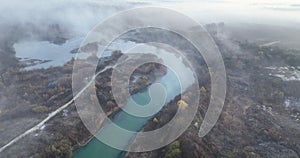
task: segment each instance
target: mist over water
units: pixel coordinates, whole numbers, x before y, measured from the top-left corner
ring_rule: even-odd
[[[273,40],[288,47],[298,48],[297,43],[300,43],[300,38],[295,36],[295,32],[299,32],[300,16],[300,3],[295,0],[288,0],[283,3],[278,0],[270,2],[265,0],[259,1],[258,0],[252,1],[248,0],[244,1],[234,0],[203,0],[199,1],[193,0],[184,1],[174,0],[144,0],[140,1],[134,0],[128,0],[124,1],[118,0],[65,0],[67,1],[52,0],[46,1],[32,0],[24,1],[13,0],[9,1],[1,2],[0,11],[0,56],[14,56],[16,50],[13,46],[16,42],[31,41],[48,41],[52,43],[61,45],[69,39],[82,38],[96,25],[107,18],[120,11],[136,7],[155,6],[169,8],[184,13],[197,21],[203,25],[214,23],[224,22],[233,36],[245,40],[246,36],[250,41],[263,40],[270,42]],[[0,60],[2,66],[8,64]]]
[[[276,0],[271,2],[265,1],[257,1],[218,0],[205,0],[199,1],[193,0],[183,1],[173,0],[155,1],[144,0],[140,1],[132,0],[123,1],[119,0],[71,0],[61,1],[57,0],[41,1],[36,0],[22,1],[13,0],[9,1],[1,2],[0,11],[0,30],[2,34],[0,40],[17,40],[20,38],[39,38],[44,39],[60,34],[68,38],[76,36],[84,36],[98,23],[102,21],[106,18],[119,11],[135,7],[148,6],[156,6],[165,7],[177,10],[190,16],[202,24],[206,24],[214,22],[237,23],[272,24],[283,26],[290,26],[295,23],[300,24],[300,5],[295,1],[291,0],[287,1],[283,4]]]
[[[24,1],[11,0],[11,1],[1,2],[0,11],[0,47],[3,52],[11,54],[15,52],[13,44],[17,42],[36,40],[50,41],[56,44],[60,44],[64,42],[68,39],[82,37],[84,37],[95,25],[114,13],[132,6],[132,4],[121,1],[111,1],[105,0],[97,1],[87,0],[89,1],[80,0],[70,1],[72,0],[62,1],[57,0],[43,1],[34,0]]]

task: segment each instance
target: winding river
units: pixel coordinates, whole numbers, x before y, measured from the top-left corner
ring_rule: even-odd
[[[34,65],[25,68],[25,69],[46,68],[53,66],[60,66],[75,56],[71,51],[77,48],[82,41],[82,37],[77,39],[72,39],[61,45],[56,45],[48,42],[42,41],[21,42],[14,45],[17,55],[20,59],[30,59],[49,60],[49,62]],[[179,56],[162,49],[159,50],[155,47],[149,45],[142,47],[146,50],[137,50],[140,52],[156,52],[159,57],[163,59],[166,64],[172,66],[172,70],[168,69],[166,75],[157,79],[156,82],[161,84],[164,87],[166,98],[165,104],[169,102],[184,91],[189,86],[194,82],[193,73],[191,69],[184,64],[183,59]],[[96,138],[94,138],[84,146],[73,152],[73,158],[117,158],[124,157],[125,152],[111,147],[103,143]],[[117,125],[128,130],[134,131],[136,132],[141,130],[142,128],[152,117],[135,117],[121,110],[121,111],[110,117],[111,121]],[[118,137],[112,132],[115,126],[110,123],[107,123],[98,131],[97,136],[107,139],[116,141],[125,147],[130,146],[130,142],[134,139],[135,135],[129,135],[125,137]],[[153,84],[143,90],[131,96],[135,102],[142,106],[148,104],[151,106],[151,101],[149,93],[149,89],[154,90],[158,89],[152,88]],[[105,50],[105,55],[109,55],[112,50],[120,50],[125,53],[130,48],[137,44],[132,42],[117,41]],[[130,101],[124,107],[130,107]],[[180,73],[174,74],[173,69]],[[162,92],[153,92],[157,94]],[[84,54],[81,58],[85,58]]]
[[[172,65],[172,70],[168,69],[167,73],[162,78],[158,78],[156,82],[162,84],[165,90],[166,100],[165,104],[169,102],[173,99],[180,94],[189,86],[194,82],[195,78],[193,78],[192,70],[185,65],[183,63],[181,58],[171,53],[164,50],[160,50],[159,56],[164,59],[169,59],[165,61],[167,65]],[[111,147],[103,143],[94,137],[87,145],[74,151],[73,158],[82,158],[86,157],[91,158],[120,158],[125,156],[125,152]],[[117,125],[128,130],[133,131],[140,131],[142,128],[152,117],[136,117],[129,114],[122,110],[114,115],[110,117],[111,121]],[[135,135],[128,135],[124,137],[119,137],[113,132],[115,127],[111,123],[107,123],[100,129],[96,135],[107,140],[116,141],[126,148],[130,146],[130,142],[134,139]],[[155,106],[151,104],[149,93],[149,89],[156,91],[158,89],[152,88],[153,84],[144,90],[131,96],[135,102],[142,106],[148,104],[148,106]],[[127,103],[124,108],[128,107],[132,103],[128,102]],[[148,45],[147,51],[154,48]],[[181,72],[174,74],[173,70],[176,72]],[[153,92],[156,93],[162,93],[160,92]],[[161,108],[164,106],[163,104]],[[154,51],[158,50],[151,50]]]

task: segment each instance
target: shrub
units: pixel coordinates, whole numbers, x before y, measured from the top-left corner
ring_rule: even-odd
[[[107,106],[110,107],[114,107],[115,105],[113,101],[107,101]]]
[[[207,91],[206,91],[205,87],[201,87],[200,90],[200,95],[205,95]]]
[[[32,106],[32,111],[36,113],[42,113],[50,111],[49,110],[49,108],[45,106],[34,106],[33,108]]]
[[[168,144],[166,158],[181,158],[180,142],[178,141],[174,141],[174,142],[169,145]]]
[[[181,158],[181,150],[179,149],[176,149],[172,150],[169,154],[168,153],[166,157],[169,158]]]
[[[180,142],[179,141],[175,141],[169,145],[168,149],[172,149],[170,150],[175,149],[176,149],[180,147]]]
[[[63,157],[66,158],[71,158],[72,156],[72,148],[70,144],[67,140],[62,140],[59,142],[57,142],[50,146],[46,148],[46,154],[48,157],[59,158]]]
[[[157,118],[154,118],[153,121],[154,123],[158,123],[159,122]]]
[[[114,57],[118,57],[123,53],[119,50],[115,50],[113,51],[111,56]]]
[[[275,128],[269,128],[267,131],[269,136],[274,140],[277,140],[277,142],[280,138],[280,132]]]
[[[180,107],[178,108],[184,109],[188,107],[189,105],[183,100],[179,100],[177,103],[177,105]]]

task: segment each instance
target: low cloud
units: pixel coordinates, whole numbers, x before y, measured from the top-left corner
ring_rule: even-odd
[[[130,5],[121,1],[111,1],[105,0],[97,1],[87,0],[89,1],[81,0],[67,0],[63,1],[57,0],[42,1],[38,0],[31,0],[25,1],[11,0],[9,1],[1,2],[0,11],[0,50],[5,51],[12,51],[11,44],[23,39],[34,38],[44,40],[48,40],[57,36],[62,36],[65,38],[70,38],[74,36],[83,36],[98,23],[108,16],[116,12],[130,7]]]

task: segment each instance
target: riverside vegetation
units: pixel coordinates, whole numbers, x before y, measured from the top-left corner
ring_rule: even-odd
[[[299,106],[292,105],[291,100],[297,101],[300,97],[300,81],[296,79],[286,81],[283,76],[274,75],[265,67],[287,67],[293,71],[298,71],[300,64],[299,51],[279,48],[270,46],[262,47],[257,44],[229,38],[222,30],[223,25],[216,28],[207,27],[219,47],[224,59],[227,75],[227,95],[222,113],[216,125],[208,135],[202,138],[198,138],[198,131],[209,104],[210,88],[210,80],[208,70],[201,57],[197,53],[188,52],[187,57],[196,71],[199,79],[200,105],[197,114],[189,128],[176,140],[167,146],[154,151],[138,153],[126,153],[127,158],[172,158],[225,157],[245,157],[249,158],[260,157],[300,157],[300,111]],[[12,138],[21,133],[23,128],[29,128],[50,112],[66,102],[72,97],[71,86],[71,74],[74,61],[70,61],[63,66],[25,71],[18,68],[8,68],[1,76],[0,91],[2,99],[9,101],[10,105],[0,109],[0,120],[5,123],[0,125],[1,145],[5,144]],[[7,157],[52,157],[71,157],[73,150],[85,144],[92,137],[79,118],[73,103],[61,113],[46,123],[44,127],[19,141],[1,154]],[[149,131],[163,126],[172,118],[180,105],[189,106],[189,98],[193,98],[193,94],[184,93],[182,98],[178,95],[145,125],[142,131]],[[95,99],[99,99],[104,105],[103,109],[108,113],[118,110],[110,92],[109,76],[113,70],[109,69],[96,79],[97,95]],[[141,77],[140,81],[135,82],[136,88],[130,89],[133,94],[148,85],[157,77],[152,69],[164,72],[164,68],[156,64],[147,64],[134,73]],[[135,39],[130,39],[138,42],[150,42],[155,35],[161,35],[159,31],[151,30],[152,36],[143,36],[137,32],[133,32]],[[108,57],[104,62],[99,64],[99,70],[109,63],[113,63],[120,53],[116,51],[114,56]],[[185,50],[187,45],[184,41],[174,41],[178,48]],[[171,42],[174,35],[163,34],[166,39],[160,37],[160,41]],[[13,130],[8,124],[17,125],[16,121],[22,123],[22,128]],[[40,105],[41,101],[45,104]]]

